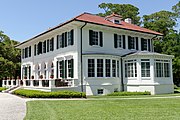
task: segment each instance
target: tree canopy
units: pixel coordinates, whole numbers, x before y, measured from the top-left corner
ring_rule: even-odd
[[[122,19],[130,18],[132,19],[132,23],[138,25],[140,25],[140,16],[138,16],[139,14],[139,8],[136,7],[130,4],[118,4],[106,3],[102,3],[98,6],[99,8],[104,10],[104,13],[100,13],[97,15],[102,16],[103,16],[103,17],[111,14],[114,13],[121,15],[124,18]]]
[[[15,48],[14,46],[20,42],[18,42],[13,40],[9,40],[11,39],[1,31],[0,32],[0,79],[2,79],[4,77],[17,77],[15,76],[20,75],[20,50]]]

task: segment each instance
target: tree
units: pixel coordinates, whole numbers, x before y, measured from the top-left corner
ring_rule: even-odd
[[[174,27],[176,26],[176,20],[177,18],[175,13],[168,11],[163,11],[165,10],[154,13],[150,15],[144,15],[143,18],[143,23],[144,27],[149,29],[165,34],[163,35],[167,35],[169,33],[174,31]]]
[[[2,79],[4,77],[14,77],[12,76],[17,77],[15,76],[20,75],[20,50],[14,47],[15,45],[19,43],[19,42],[13,40],[9,40],[11,39],[1,31],[0,32],[0,79]]]
[[[140,17],[138,16],[139,14],[139,9],[136,7],[130,4],[118,4],[106,3],[102,3],[98,6],[99,8],[104,10],[104,13],[100,13],[97,15],[102,16],[103,16],[103,17],[111,14],[114,13],[121,15],[123,18],[123,19],[130,18],[132,19],[132,23],[138,25],[140,25],[141,21],[140,23]]]
[[[180,17],[180,0],[177,4],[172,7],[172,9],[179,19]]]

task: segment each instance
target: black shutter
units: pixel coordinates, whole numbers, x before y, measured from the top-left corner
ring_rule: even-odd
[[[39,42],[38,45],[38,55],[41,54],[42,54],[42,42]]]
[[[114,34],[114,48],[117,48],[117,34]]]
[[[64,67],[64,74],[66,79],[67,77],[67,60],[65,60],[65,67],[64,65],[65,69]]]
[[[59,35],[57,35],[57,36],[56,40],[57,38],[56,43],[56,49],[59,49]]]
[[[52,52],[54,49],[54,36],[52,39]]]
[[[58,79],[59,74],[57,73],[59,73],[58,70],[58,65],[59,61],[57,61],[56,64],[56,78]]]
[[[123,49],[127,48],[126,47],[125,35],[121,36],[123,37]]]
[[[31,66],[29,66],[29,79],[31,79]]]
[[[24,59],[25,49],[22,49],[22,59]]]
[[[34,56],[36,56],[36,43],[34,46]]]
[[[93,43],[92,40],[93,42],[93,30],[89,30],[89,45],[91,45],[92,47]]]
[[[71,59],[71,68],[72,66],[71,71],[71,78],[74,78],[74,59]]]
[[[139,50],[138,43],[138,37],[136,37],[136,50]]]
[[[145,50],[144,49],[144,38],[141,38],[141,51]]]
[[[65,44],[65,34],[63,32],[62,37],[62,48],[64,48]]]
[[[46,41],[44,41],[43,43],[44,45],[44,47],[43,50],[44,48],[43,52],[46,53]]]
[[[50,44],[49,45],[49,40],[47,40],[47,52],[49,52],[49,48]]]
[[[65,32],[64,45],[64,47],[67,47],[67,32]]]
[[[29,57],[31,57],[31,46],[29,46]]]
[[[71,33],[71,45],[75,44],[74,43],[74,30],[72,28]]]
[[[100,46],[103,47],[103,34],[100,30],[99,34],[100,36]]]
[[[128,49],[131,49],[131,36],[128,36]]]
[[[65,72],[64,65],[65,67],[64,63],[65,64],[63,59],[62,64],[62,78],[65,78]]]
[[[151,51],[151,48],[150,39],[148,39],[148,51]]]

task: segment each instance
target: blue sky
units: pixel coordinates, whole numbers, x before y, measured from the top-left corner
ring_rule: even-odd
[[[140,14],[140,16],[146,15],[163,10],[171,10],[171,7],[176,4],[180,0],[1,0],[0,11],[1,9],[0,20],[0,30],[4,31],[4,33],[8,35],[11,39],[16,40],[21,42],[31,38],[32,37],[46,30],[50,27],[51,27],[55,26],[80,14],[84,12],[95,13],[103,12],[104,11],[100,9],[99,10],[98,5],[103,2],[108,3],[130,4],[131,4],[139,8]]]

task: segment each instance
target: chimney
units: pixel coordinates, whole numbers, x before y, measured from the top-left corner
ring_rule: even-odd
[[[131,18],[126,18],[125,21],[127,23],[132,24],[132,22]]]

